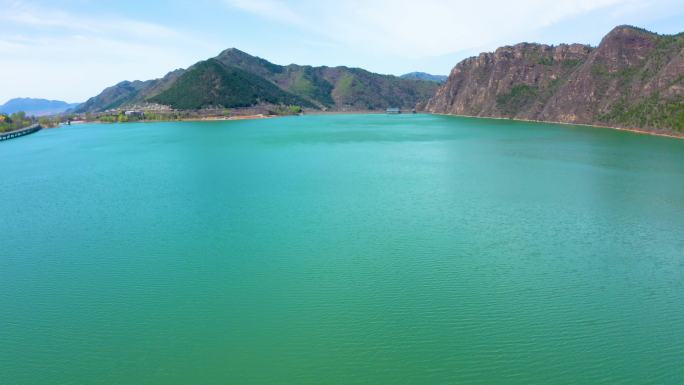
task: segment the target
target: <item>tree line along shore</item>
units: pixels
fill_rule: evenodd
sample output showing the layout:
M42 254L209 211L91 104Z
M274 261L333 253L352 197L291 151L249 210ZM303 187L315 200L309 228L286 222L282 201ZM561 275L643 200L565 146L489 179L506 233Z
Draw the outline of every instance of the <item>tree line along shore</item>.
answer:
M0 113L0 133L4 133L19 130L39 123L43 128L50 128L55 127L66 121L64 116L48 116L40 117L30 116L22 111L21 111L10 114Z
M251 118L259 118L273 116L283 116L303 114L305 110L299 106L257 106L252 108L229 109L219 108L210 108L194 110L129 110L119 109L96 113L64 113L55 115L38 117L29 115L22 111L9 114L0 113L0 132L7 132L19 130L38 123L44 128L53 128L63 124L86 122L105 123L119 123L149 121L207 120L235 120Z

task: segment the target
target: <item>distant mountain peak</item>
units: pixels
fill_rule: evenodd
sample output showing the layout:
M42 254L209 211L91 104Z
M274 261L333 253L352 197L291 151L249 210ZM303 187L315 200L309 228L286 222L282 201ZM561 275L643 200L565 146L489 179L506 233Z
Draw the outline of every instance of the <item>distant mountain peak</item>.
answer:
M8 101L4 105L0 105L0 112L12 114L11 113L22 111L27 113L27 115L41 116L61 113L77 106L79 103L71 104L63 101L38 98L20 97L22 98L14 98Z
M441 83L446 82L448 77L445 75L433 75L428 73L422 72L412 72L400 76L401 78L413 80L419 80L436 82Z
M648 30L643 28L630 25L619 25L612 29L607 35L608 37L612 34L631 33L636 33L652 35L657 35L657 34Z
M185 70L177 70L169 73L164 78L139 82L123 82L108 88L79 107L77 112L95 112L120 108L150 101L180 109L189 109L221 106L226 108L241 107L259 104L294 104L306 107L328 109L384 109L390 107L414 108L418 103L425 103L434 93L438 85L435 81L416 81L421 79L401 79L394 76L376 74L358 68L336 67L316 67L305 65L278 65L235 48L227 48L214 58L196 63Z
M227 55L237 55L248 56L252 57L253 56L237 48L233 47L221 51L217 57L219 57Z

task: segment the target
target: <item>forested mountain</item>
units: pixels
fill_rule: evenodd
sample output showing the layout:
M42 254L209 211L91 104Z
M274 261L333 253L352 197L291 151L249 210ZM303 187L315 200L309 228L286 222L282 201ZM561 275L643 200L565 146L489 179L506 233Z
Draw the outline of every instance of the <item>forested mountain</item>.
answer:
M233 48L222 52L216 57L196 64L185 70L176 70L159 79L145 81L123 82L108 88L77 108L77 112L94 112L148 102L166 105L178 109L194 109L206 107L241 107L264 104L300 105L304 107L333 110L371 110L392 107L413 108L419 103L424 103L432 96L439 85L432 81L404 79L395 76L376 74L359 68L337 67L318 67L295 65L280 66Z

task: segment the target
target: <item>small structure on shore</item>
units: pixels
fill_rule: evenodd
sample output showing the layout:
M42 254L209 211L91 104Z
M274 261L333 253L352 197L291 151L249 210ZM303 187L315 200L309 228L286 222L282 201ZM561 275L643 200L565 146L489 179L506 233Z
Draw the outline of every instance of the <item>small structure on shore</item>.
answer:
M387 108L386 111L387 114L399 114L401 113L401 109L396 107L389 107L391 108Z
M124 112L125 116L129 117L142 118L144 117L144 112L142 111L132 110L128 110Z

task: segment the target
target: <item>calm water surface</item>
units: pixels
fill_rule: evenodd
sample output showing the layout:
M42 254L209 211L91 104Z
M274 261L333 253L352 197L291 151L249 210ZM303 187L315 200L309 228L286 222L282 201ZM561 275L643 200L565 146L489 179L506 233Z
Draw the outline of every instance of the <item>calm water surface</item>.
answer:
M422 115L297 117L252 121L66 126L0 144L0 384L663 384L684 384L684 141L597 129Z

